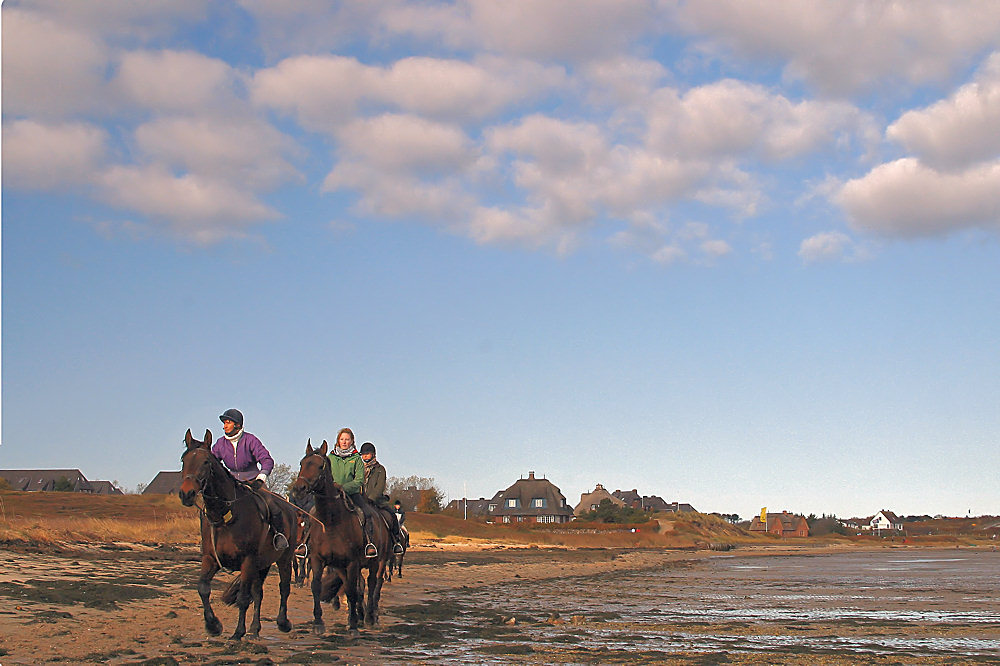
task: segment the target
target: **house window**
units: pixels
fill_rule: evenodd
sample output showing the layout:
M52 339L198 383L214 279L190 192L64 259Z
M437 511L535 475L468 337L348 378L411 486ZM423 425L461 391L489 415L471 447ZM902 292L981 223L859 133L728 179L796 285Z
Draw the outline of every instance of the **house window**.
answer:
M503 516L502 517L502 522L505 523L510 523L510 517L509 515L505 515Z
M496 503L490 503L489 506L488 511L491 513L496 511L497 505Z
M556 517L553 515L541 515L537 517L537 523L552 523L556 522Z
M545 498L540 497L538 498L532 498L531 503L531 508L546 508L547 503Z
M519 498L508 498L506 501L506 508L520 508L520 502Z

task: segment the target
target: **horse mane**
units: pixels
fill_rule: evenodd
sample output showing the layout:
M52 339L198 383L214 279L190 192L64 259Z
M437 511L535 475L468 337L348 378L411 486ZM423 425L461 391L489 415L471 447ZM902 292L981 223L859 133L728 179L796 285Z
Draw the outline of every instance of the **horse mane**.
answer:
M245 483L235 478L230 471L222 461L214 455L210 448L200 446L188 449L182 453L181 457L182 467L184 459L187 455L193 453L199 449L205 449L208 455L210 461L213 467L213 472L219 470L223 473L226 478L233 482L238 486Z

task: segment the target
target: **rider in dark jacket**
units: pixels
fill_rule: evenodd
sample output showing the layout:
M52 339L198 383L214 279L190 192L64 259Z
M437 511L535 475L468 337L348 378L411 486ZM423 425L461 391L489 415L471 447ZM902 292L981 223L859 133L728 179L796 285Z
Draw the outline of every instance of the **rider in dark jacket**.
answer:
M364 477L365 477L363 494L379 509L389 526L393 541L393 553L403 553L402 540L399 525L394 514L389 510L388 497L385 493L386 487L386 470L376 459L376 450L372 442L367 442L362 445L360 452L364 465Z

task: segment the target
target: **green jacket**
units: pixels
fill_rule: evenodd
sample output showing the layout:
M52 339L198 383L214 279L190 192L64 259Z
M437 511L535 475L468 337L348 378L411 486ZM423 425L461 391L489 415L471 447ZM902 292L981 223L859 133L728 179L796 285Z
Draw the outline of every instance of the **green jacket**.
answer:
M334 481L343 487L344 491L350 496L361 492L364 480L364 464L358 452L342 458L332 451L328 456L332 476Z

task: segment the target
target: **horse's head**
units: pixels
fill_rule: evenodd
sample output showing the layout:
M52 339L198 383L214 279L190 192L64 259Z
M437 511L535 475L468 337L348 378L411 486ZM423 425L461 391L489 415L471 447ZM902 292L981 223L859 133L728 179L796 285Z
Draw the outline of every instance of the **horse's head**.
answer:
M186 506L192 506L198 493L202 492L210 476L214 457L211 452L212 433L206 429L204 442L196 440L192 437L191 429L187 429L184 441L187 448L181 457L182 465L182 483L178 492L181 502Z
M314 449L311 445L311 438L307 443L305 455L300 462L300 471L291 489L294 494L301 494L307 492L313 493L321 490L325 481L323 474L330 476L329 462L327 458L328 444L325 439L320 448Z

